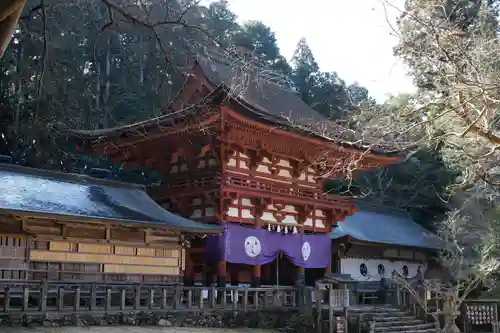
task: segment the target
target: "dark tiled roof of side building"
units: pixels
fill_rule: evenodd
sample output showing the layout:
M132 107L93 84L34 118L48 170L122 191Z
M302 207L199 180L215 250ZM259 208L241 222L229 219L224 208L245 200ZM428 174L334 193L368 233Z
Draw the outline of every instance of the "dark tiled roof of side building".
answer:
M442 248L442 241L433 233L427 230L412 220L410 216L406 213L384 207L377 207L369 205L361 205L360 210L353 215L348 217L343 221L337 224L337 226L332 232L332 238L337 239L348 236L357 240L362 241L383 244L395 245L419 248L434 249L438 249Z
M213 234L222 232L222 229L215 225L200 223L178 216L164 209L148 196L143 186L93 178L85 175L69 174L22 167L16 165L0 164L0 212L13 214L37 216L50 216L54 218L77 218L83 221L101 221L148 225L185 232Z

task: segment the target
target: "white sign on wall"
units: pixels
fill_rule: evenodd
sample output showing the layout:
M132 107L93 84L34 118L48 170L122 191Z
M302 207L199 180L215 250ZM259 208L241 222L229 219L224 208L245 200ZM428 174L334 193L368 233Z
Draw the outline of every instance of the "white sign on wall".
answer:
M341 261L340 270L342 274L350 274L353 279L360 281L379 281L381 277L390 278L392 273L394 270L404 276L411 278L416 276L418 268L421 267L422 274L425 274L427 267L426 263L399 261L393 261L385 259L373 259L351 258L343 258Z

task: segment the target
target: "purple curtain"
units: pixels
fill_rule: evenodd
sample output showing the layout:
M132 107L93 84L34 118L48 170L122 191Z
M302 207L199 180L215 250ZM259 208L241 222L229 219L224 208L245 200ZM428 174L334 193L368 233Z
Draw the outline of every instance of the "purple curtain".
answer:
M226 224L224 235L208 237L207 242L207 262L213 263L222 258L231 263L246 264L250 265L259 264L266 264L272 261L281 253L285 254L295 265L307 268L324 268L329 266L331 254L331 238L327 235L317 235L287 234L274 232L261 229L248 228L235 224Z

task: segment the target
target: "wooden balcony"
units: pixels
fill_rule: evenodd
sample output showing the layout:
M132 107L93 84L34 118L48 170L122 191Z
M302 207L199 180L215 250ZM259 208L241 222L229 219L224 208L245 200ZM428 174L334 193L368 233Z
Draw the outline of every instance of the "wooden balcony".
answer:
M327 194L317 189L307 187L294 184L287 184L275 182L270 180L258 179L249 176L230 174L222 175L221 174L210 176L201 176L190 179L174 179L165 184L153 187L151 187L149 192L152 197L160 201L170 197L201 195L210 192L233 192L247 195L251 197L265 198L286 200L292 204L310 204L320 208L337 208L350 210L354 208L354 202L351 197Z

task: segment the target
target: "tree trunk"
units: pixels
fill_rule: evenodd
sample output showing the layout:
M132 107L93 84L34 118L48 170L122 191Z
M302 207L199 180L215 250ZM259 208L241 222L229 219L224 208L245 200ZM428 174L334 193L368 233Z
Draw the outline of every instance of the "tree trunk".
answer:
M145 59L148 57L145 55L142 35L139 36L140 50L139 64L140 68L140 75L139 80L140 86L143 86L144 83Z
M100 100L101 98L101 65L100 60L95 64L96 68L96 75L95 90L96 88L95 97L95 107L98 115L101 116ZM99 124L100 127L103 124Z
M110 82L111 60L111 37L108 37L108 45L106 53L105 73L106 79L105 86L105 90L103 98L103 106L104 110L103 119L103 128L109 128L110 112L109 100L110 96Z
M455 311L456 308L454 298L450 297L445 299L443 303L443 312L442 312L444 319L444 325L442 331L444 333L460 333L460 330L456 324L456 320L460 313L459 311Z
M20 45L19 48L16 60L17 88L17 100L15 118L15 123L14 128L16 137L19 138L20 134L20 121L22 109L22 105L24 101L23 90L22 66L24 55L24 49L22 45Z
M458 327L455 322L457 317L455 315L449 316L445 315L445 324L442 330L443 333L461 333L460 329Z

